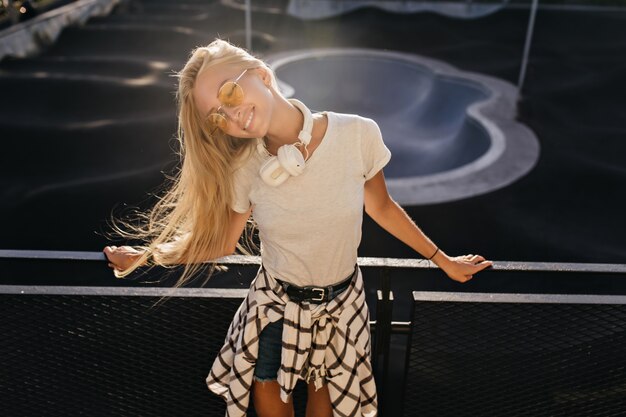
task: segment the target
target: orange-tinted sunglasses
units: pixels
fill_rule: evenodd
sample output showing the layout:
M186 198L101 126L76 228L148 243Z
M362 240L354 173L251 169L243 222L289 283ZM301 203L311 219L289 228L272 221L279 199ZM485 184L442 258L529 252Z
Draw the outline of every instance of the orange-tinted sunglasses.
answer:
M232 107L242 104L244 97L244 93L242 87L237 83L250 68L243 71L234 81L228 81L221 86L218 92L218 99L221 104L216 111L209 114L208 119L209 123L216 128L218 128L224 132L228 129L228 121L229 117L223 112L222 107Z

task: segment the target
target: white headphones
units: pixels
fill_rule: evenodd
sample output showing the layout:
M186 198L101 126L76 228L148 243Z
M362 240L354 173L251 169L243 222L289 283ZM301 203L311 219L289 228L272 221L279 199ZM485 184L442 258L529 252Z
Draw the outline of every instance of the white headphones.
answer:
M298 135L299 143L283 145L278 149L277 156L273 156L263 163L260 169L260 176L266 184L273 186L277 186L283 183L291 176L299 176L304 170L306 161L297 146L304 146L308 158L308 151L306 147L310 142L313 125L313 121L311 111L300 101L292 98L287 100L300 110L304 117L303 127L301 131ZM257 145L258 151L263 155L267 154L263 140L264 139L260 139Z

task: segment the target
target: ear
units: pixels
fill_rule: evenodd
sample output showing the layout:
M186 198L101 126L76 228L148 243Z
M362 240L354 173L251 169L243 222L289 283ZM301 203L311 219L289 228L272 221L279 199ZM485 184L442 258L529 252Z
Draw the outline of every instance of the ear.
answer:
M262 67L257 67L259 68L256 68L257 73L260 77L264 84L269 87L271 83L271 77L268 70L266 68Z

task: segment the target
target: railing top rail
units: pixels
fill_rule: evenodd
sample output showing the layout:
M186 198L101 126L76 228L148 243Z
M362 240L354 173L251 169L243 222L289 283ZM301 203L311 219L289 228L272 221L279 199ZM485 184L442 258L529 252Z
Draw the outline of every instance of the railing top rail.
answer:
M523 271L532 272L586 272L609 273L626 273L626 264L596 263L570 263L548 262L508 261L494 261L493 270ZM104 261L106 256L101 252L75 251L18 250L14 249L0 249L0 259L34 259L92 261ZM421 269L437 269L437 265L425 259L370 257L358 257L358 265L363 267L412 268ZM219 263L238 265L261 265L261 256L230 255L218 259Z
M249 289L196 288L142 287L109 287L87 286L50 286L28 285L0 285L0 294L41 295L76 295L103 296L132 296L165 297L223 298L231 298L244 299ZM436 291L412 291L414 301L453 302L521 303L596 304L626 304L626 296L616 295L562 294L497 293L440 292Z
M108 287L86 286L50 286L28 285L0 285L0 294L43 295L78 295L101 296L127 296L180 297L221 298L245 298L249 290L247 289L198 288L143 287Z
M539 294L517 293L478 293L456 292L421 291L412 291L414 301L455 302L476 302L499 303L530 303L553 304L626 304L626 296L616 295L563 294Z

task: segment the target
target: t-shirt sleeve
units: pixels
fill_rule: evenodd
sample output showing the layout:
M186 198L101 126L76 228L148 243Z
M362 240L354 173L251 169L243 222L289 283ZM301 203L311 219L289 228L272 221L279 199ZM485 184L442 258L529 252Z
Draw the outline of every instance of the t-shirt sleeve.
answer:
M243 167L236 170L233 174L233 200L231 203L231 208L238 213L245 213L249 210L250 206L249 194L250 194L252 182L248 170L244 167Z
M367 118L363 118L361 133L361 152L363 171L363 175L366 181L375 176L391 159L391 152L384 143L381 132L377 124L374 120Z

